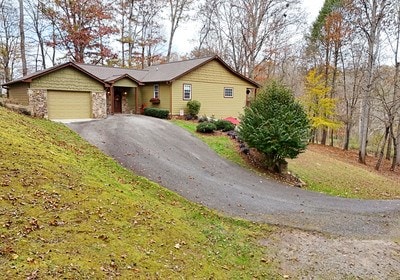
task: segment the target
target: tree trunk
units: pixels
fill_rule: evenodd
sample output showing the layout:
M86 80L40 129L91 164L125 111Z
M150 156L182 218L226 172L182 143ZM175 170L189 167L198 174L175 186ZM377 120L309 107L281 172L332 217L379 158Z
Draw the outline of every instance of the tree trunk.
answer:
M385 159L388 160L392 159L391 158L392 147L393 139L390 137L391 138L387 139L387 144L388 142L386 153Z
M384 154L386 143L387 143L390 129L390 126L388 125L386 125L385 130L384 140L382 142L382 146L379 153L379 157L377 162L374 169L379 170Z
M382 20L381 12L383 14L386 4L386 0L379 0L381 10L378 13L378 0L373 0L371 4L372 7L370 12L366 5L364 12L368 18L369 26L362 28L366 36L368 43L368 50L367 75L366 84L367 84L361 104L361 110L359 124L360 139L359 144L359 162L365 164L366 162L366 155L368 139L368 133L370 113L370 104L373 87L373 82L375 74L375 67L377 52L378 47L379 49L379 41L380 27Z
M394 133L393 128L392 126L391 134L393 141L393 147L394 153L392 161L392 164L390 169L391 171L395 171L396 167L400 162L400 150L399 152L400 146L400 121L399 119L397 130L397 134L395 137Z
M328 132L326 127L324 127L322 128L321 143L322 145L326 145L326 141Z
M345 134L345 139L344 143L343 150L349 150L350 135L351 129L351 125L348 123L346 123Z
M19 13L20 11L19 20L20 40L20 47L22 67L22 72L23 76L27 75L28 72L27 69L26 54L25 45L24 16L24 7L23 0L19 0Z

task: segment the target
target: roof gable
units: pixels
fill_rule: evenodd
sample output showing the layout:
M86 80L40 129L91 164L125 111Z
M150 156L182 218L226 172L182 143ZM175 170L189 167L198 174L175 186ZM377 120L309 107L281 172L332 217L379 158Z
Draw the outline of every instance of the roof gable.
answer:
M213 59L213 56L204 58L188 60L172 62L163 64L153 65L146 68L147 72L146 76L143 78L143 82L163 82L172 81L184 75L189 72L190 72Z
M30 74L27 75L20 78L4 84L1 86L8 86L17 83L21 82L28 83L33 82L31 81L35 79L46 75L57 71L68 67L72 67L72 68L76 69L92 78L97 81L101 83L105 83L103 81L96 76L89 72L85 71L85 70L78 67L75 63L71 62L67 62L67 63L62 64L49 68Z
M213 57L208 57L196 59L180 61L163 64L153 65L145 69L148 71L147 75L143 78L142 82L171 82L178 79L195 70L212 61L217 61L232 74L252 84L257 87L261 87L258 83L235 71L218 56L211 56Z
M130 69L126 68L122 68L102 66L93 65L85 64L77 64L78 67L94 75L103 81L103 82L111 84L115 82L124 78L128 78L140 85L144 85L141 80L147 73L147 71L143 70Z

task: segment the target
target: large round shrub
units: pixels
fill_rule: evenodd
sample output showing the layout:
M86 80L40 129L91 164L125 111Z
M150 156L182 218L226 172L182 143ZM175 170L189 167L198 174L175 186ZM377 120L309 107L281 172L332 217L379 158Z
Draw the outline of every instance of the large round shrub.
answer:
M298 101L296 101L291 91L283 85L273 82L264 89L251 104L250 107L246 107L244 111L239 128L239 136L251 147L255 148L265 155L267 167L272 170L279 172L283 171L287 164L285 158L294 158L306 149L309 137L309 121L303 108Z
M197 132L206 133L211 133L218 129L217 128L215 124L210 122L203 122L198 124L196 130Z

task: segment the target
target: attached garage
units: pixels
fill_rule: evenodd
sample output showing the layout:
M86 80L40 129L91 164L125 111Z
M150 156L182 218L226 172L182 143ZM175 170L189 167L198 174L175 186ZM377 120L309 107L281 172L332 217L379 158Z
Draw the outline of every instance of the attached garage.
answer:
M89 92L62 91L47 91L47 97L48 119L80 119L91 118L92 116L91 96Z

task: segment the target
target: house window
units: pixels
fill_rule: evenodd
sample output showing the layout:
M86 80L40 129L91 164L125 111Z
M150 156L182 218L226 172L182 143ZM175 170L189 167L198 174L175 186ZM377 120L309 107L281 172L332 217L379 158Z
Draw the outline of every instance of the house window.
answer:
M192 96L192 88L191 84L184 84L183 87L183 100L191 100Z
M224 89L224 97L227 98L233 98L233 88L229 88L227 87L225 88Z
M159 98L159 84L154 84L154 92L153 97L155 98Z

